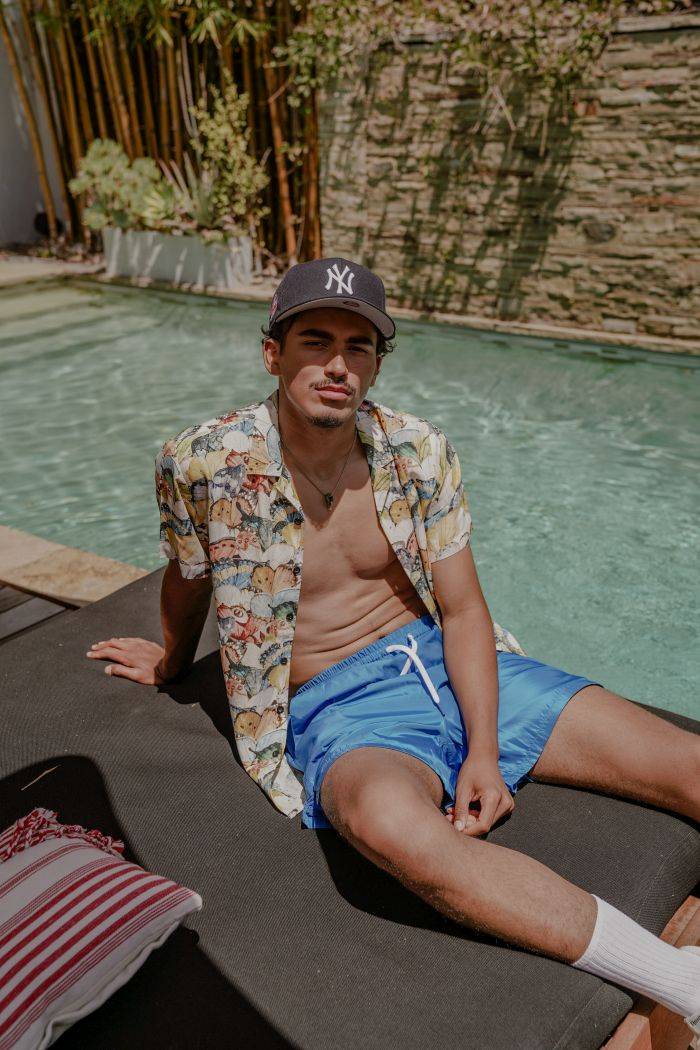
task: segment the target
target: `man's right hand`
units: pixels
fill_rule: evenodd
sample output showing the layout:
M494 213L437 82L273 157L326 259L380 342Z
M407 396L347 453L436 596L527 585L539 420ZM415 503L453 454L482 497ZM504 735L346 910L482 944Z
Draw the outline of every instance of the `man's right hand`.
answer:
M107 674L124 677L141 684L152 685L163 685L176 676L167 676L163 671L161 664L165 656L165 649L160 645L142 638L120 637L94 643L85 655L90 658L111 661L104 669Z

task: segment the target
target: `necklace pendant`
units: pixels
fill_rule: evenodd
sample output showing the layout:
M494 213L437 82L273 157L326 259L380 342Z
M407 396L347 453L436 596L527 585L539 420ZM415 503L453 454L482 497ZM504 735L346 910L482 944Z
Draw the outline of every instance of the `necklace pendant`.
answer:
M326 506L328 510L332 509L333 504L334 500L334 497L332 493L324 493L323 495Z

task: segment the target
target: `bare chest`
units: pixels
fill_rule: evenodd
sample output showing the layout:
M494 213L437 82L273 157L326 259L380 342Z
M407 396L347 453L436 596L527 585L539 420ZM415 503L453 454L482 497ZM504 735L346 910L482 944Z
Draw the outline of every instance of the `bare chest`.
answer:
M371 580L382 578L395 560L395 554L379 523L368 467L365 461L355 465L347 477L345 485L337 492L332 510L328 511L320 494L311 487L300 486L305 490L299 493L305 510L303 582L305 590L316 589L321 581L340 577Z

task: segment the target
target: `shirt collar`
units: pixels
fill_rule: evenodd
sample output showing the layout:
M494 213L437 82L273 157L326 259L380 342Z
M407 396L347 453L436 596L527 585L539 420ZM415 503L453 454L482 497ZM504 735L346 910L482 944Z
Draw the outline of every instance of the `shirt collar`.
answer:
M256 456L255 473L266 476L279 477L284 471L284 466L281 451L278 415L278 391L274 392L260 404L256 412L256 424L260 434L265 440L265 445L256 449Z
M266 476L277 477L288 473L284 465L281 452L278 409L278 391L274 390L258 407L256 422L260 433L265 436L265 445L256 449L255 473ZM356 423L358 435L364 446L373 478L378 467L386 464L391 457L391 447L386 432L380 423L376 404L366 398L358 408L356 414Z

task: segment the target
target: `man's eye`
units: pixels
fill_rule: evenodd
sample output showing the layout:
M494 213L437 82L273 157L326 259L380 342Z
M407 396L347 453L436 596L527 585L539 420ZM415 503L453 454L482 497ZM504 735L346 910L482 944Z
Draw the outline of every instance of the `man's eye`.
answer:
M352 346L351 349L358 352L363 354L367 352L365 348L360 346Z

